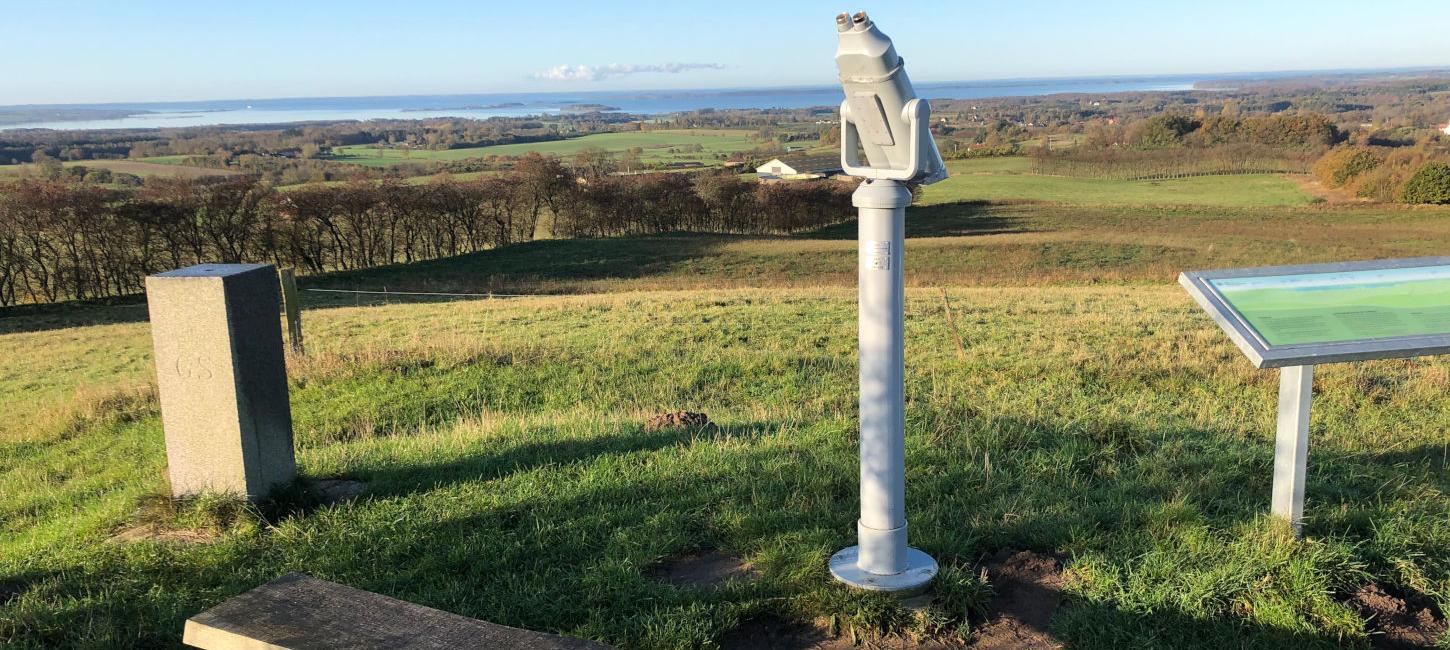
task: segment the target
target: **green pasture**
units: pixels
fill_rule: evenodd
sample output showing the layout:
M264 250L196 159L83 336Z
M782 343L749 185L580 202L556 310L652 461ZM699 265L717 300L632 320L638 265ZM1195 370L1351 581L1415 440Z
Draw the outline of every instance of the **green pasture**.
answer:
M986 200L995 201L1039 201L1083 205L1182 205L1262 207L1307 205L1312 200L1292 182L1280 175L1207 176L1165 180L1125 181L1038 175L1030 173L1031 160L1025 157L1003 157L975 160L958 160L947 163L953 178L925 188L925 198L930 201Z
M359 145L337 147L329 160L368 166L389 166L414 162L459 160L495 156L520 156L532 152L563 157L568 157L588 149L601 149L617 154L636 147L644 149L642 160L652 162L700 161L709 164L717 163L712 156L719 153L728 154L751 149L756 145L748 131L716 130L663 130L657 131L606 133L594 134L562 140L459 149L437 150L410 149ZM703 149L699 152L684 151L698 144Z
M125 173L143 177L161 176L185 178L195 178L225 176L235 175L237 171L185 165L180 160L161 162L156 159L134 160L108 160L97 160L68 161L63 163L63 167L70 168L80 166L89 169L107 169L116 173ZM21 177L34 174L34 164L26 164L0 166L0 176Z

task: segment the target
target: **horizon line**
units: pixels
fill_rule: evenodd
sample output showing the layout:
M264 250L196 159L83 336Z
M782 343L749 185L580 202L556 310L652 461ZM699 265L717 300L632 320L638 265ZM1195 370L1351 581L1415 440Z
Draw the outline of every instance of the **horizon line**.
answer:
M836 83L721 87L687 87L618 89L531 90L386 94L289 96L124 101L0 104L0 109L89 107L179 104L185 103L392 98L507 95L631 94L672 92L715 93L747 91L814 90L836 88ZM1265 78L1252 75L1267 75L1306 76L1318 74L1346 75L1372 73L1417 72L1450 72L1450 64L1440 65L1357 68L1293 69L1259 70L1224 72L1144 73L1028 77L1000 77L973 79L931 80L919 81L916 85L920 87L983 83L1072 81L1076 80L1133 80L1200 77L1197 81L1203 81L1207 78L1241 78L1247 80Z

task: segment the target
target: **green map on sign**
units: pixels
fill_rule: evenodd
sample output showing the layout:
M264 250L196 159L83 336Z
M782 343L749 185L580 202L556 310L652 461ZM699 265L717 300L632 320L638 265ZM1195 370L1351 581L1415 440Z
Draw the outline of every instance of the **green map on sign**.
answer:
M1450 334L1450 266L1253 277L1209 280L1210 284L1257 332L1268 345L1318 344L1401 337Z

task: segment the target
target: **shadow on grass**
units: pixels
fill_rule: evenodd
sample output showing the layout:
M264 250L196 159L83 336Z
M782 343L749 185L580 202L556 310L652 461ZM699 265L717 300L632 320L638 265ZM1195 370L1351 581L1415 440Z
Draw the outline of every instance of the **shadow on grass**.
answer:
M986 201L965 201L959 202L910 207L906 214L905 235L909 238L947 237L1031 232L1015 219L993 208L993 203ZM803 238L818 239L856 239L858 223L853 219L848 221L798 235Z
M442 488L458 483L490 481L542 467L555 467L591 461L604 456L656 451L700 440L723 439L754 439L771 426L767 423L749 423L722 426L684 427L648 432L636 427L629 433L585 439L568 439L526 443L509 448L501 453L470 456L436 464L414 465L357 471L355 477L366 482L368 495L381 497L400 496ZM530 435L548 437L554 435L554 427L531 428Z
M147 306L143 296L136 295L102 301L76 301L48 304L31 304L0 308L0 335L94 326L141 322L148 320Z
M574 294L590 283L636 280L670 275L678 264L722 255L723 246L744 240L854 239L858 233L855 219L831 226L794 235L745 235L685 232L648 236L540 240L446 258L304 277L300 280L307 308L371 305L390 300L432 301L458 298L331 294L310 292L306 289L487 294ZM101 324L140 322L148 318L143 294L101 301L79 301L0 308L0 334L46 330ZM907 237L918 238L1031 232L1016 219L992 209L992 204L984 200L911 207L906 223Z
M79 635L98 634L97 647L146 647L174 643L185 617L291 570L497 623L636 646L674 620L700 626L692 639L719 639L740 619L768 612L800 618L801 610L778 609L787 600L804 608L852 607L825 573L826 556L854 537L855 453L846 436L781 437L769 446L741 445L682 464L670 464L692 440L747 440L772 435L773 422L750 422L721 428L648 432L632 427L616 435L580 440L530 440L558 434L548 427L530 428L513 447L442 461L357 469L352 476L368 482L371 502L282 525L283 533L203 551L102 552L65 571L46 602L23 611L15 628L18 647L81 646ZM1271 448L1244 449L1242 432L1179 428L1174 437L1218 439L1198 448L1157 454L1169 441L1160 432L1113 420L1094 427L1066 428L1056 421L992 419L971 424L1000 437L991 442L949 438L911 456L912 533L938 560L964 562L999 549L1093 547L1126 568L1161 541L1162 516L1149 511L1180 499L1218 530L1256 519L1267 506ZM1198 616L1168 608L1069 600L1052 624L1052 632L1075 648L1272 648L1339 647L1329 636L1268 627L1237 616ZM646 569L661 556L706 546L761 554L763 577L758 584L715 590L681 590L651 580ZM516 480L481 488L500 493L498 502L470 503L471 492L428 494L443 487L509 478ZM990 445L998 469L986 476L959 449L972 444ZM1028 456L1043 453L1040 463L1074 462L1071 472L1039 471ZM574 471L574 466L635 453L638 459ZM48 610L45 604L80 603L76 595L100 591L108 597ZM538 468L568 468L555 475L521 476ZM1212 469L1217 473L1204 482L1178 480ZM961 527L968 516L979 518L974 531Z
M670 265L685 260L713 255L723 245L735 241L761 238L753 236L679 233L659 236L541 240L434 260L334 273L308 278L305 284L315 288L372 288L386 286L393 290L452 289L505 293L522 285L644 278L668 270Z
M1107 603L1078 602L1066 604L1055 617L1053 628L1058 638L1072 648L1088 650L1147 649L1177 650L1192 648L1285 650L1290 649L1356 647L1345 640L1328 634L1317 634L1231 620L1197 617L1176 609L1156 609L1149 611L1128 611Z
M1349 455L1344 458L1344 462L1354 462L1369 463L1376 467L1389 468L1412 471L1443 493L1450 494L1450 439L1441 445L1425 444L1410 448L1378 453Z

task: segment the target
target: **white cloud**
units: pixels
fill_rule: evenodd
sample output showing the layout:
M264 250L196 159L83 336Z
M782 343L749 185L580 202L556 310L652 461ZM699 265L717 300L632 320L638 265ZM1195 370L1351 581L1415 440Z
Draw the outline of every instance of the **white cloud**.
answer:
M599 81L610 77L646 73L655 73L676 74L693 70L713 70L726 69L725 65L717 63L675 63L653 64L615 64L602 65L562 65L534 74L532 78L559 81Z

